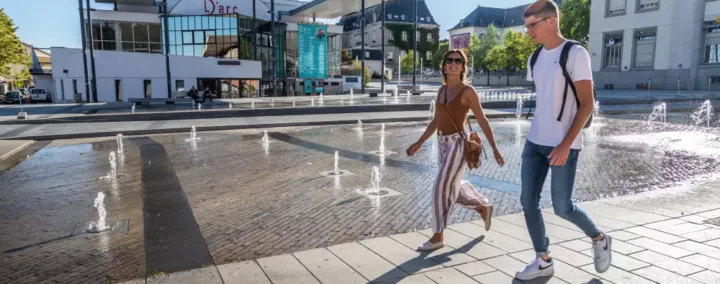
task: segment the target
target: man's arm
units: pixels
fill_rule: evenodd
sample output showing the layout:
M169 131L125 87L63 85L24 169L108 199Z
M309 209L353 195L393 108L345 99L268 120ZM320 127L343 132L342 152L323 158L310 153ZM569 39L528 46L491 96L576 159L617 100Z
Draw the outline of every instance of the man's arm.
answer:
M571 77L576 88L578 101L580 106L565 137L559 145L553 150L549 156L551 159L550 166L560 166L564 165L568 157L570 148L577 137L581 132L584 126L590 117L594 109L593 87L592 72L590 64L590 58L588 53L582 46L574 46L572 51L575 56L571 71Z

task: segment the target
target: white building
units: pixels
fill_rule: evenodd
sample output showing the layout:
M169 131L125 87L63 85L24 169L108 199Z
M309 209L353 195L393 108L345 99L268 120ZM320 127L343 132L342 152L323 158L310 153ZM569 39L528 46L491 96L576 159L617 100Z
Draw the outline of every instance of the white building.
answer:
M297 23L308 23L317 18L335 18L360 9L360 0L316 0L312 1L274 0L276 24L275 28L276 40L272 39L270 0L168 0L168 27L166 31L160 0L95 0L96 3L114 4L112 10L90 10L90 34L86 36L88 45L93 44L94 53L97 101L125 101L136 98L165 98L183 95L193 86L201 91L207 88L222 98L248 97L258 95L273 95L272 89L278 90L275 95L294 95L299 86L297 75L298 52ZM54 47L51 49L55 101L80 100L92 100L92 90L86 92L82 49ZM327 29L328 45L327 56L328 78L340 75L340 42L343 26L329 25ZM88 77L92 77L91 58L87 55ZM367 0L368 5L376 5L381 0ZM166 63L165 46L169 49ZM165 45L165 34L169 44Z
M592 2L589 46L595 83L598 89L641 89L649 82L649 89L694 90L720 87L720 31L720 27L716 20L720 13L720 1L710 0L604 0Z
M503 44L504 35L511 31L525 33L524 26L524 12L530 3L524 5L507 8L499 8L479 6L467 16L459 21L457 25L448 30L450 42L450 49L463 49L468 48L471 36L476 34L480 38L482 38L491 24L497 29L498 35L498 41ZM561 0L555 0L558 6L561 5Z

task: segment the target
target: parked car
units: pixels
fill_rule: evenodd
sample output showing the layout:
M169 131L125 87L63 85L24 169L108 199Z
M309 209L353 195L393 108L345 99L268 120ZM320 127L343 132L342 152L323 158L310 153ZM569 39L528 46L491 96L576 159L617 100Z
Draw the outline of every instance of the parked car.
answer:
M5 92L4 99L4 103L13 103L20 102L21 92L17 90L13 90L6 93Z
M33 102L37 101L52 102L52 96L50 92L48 90L44 89L36 88L32 88L34 89L30 89L31 99L32 103Z

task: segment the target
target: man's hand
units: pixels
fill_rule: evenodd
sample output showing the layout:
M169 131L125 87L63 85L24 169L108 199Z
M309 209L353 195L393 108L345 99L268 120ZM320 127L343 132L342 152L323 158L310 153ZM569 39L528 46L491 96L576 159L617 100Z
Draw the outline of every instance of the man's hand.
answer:
M568 158L570 150L570 146L565 146L562 144L560 144L552 150L548 157L549 158L551 159L550 164L550 166L564 166Z

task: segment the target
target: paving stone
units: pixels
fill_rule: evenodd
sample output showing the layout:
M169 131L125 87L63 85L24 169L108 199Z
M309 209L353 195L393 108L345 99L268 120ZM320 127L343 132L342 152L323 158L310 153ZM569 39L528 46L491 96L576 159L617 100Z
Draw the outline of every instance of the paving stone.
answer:
M496 232L497 231L484 232L484 228L469 222L467 223L454 224L448 227L450 229L470 237L484 235L483 242L487 242L489 244L506 252L515 252L527 249L532 248L532 244L510 236Z
M693 255L680 259L686 262L691 263L704 268L720 273L720 260L712 258L702 255Z
M523 241L527 243L531 243L531 241L527 229L516 225L498 220L494 220L492 224L492 231L496 231L505 235L510 236ZM482 223L478 222L471 222L477 225L482 225Z
M665 284L696 284L700 282L698 282L671 272L654 266L651 266L632 271L636 274L653 281Z
M586 237L584 233L553 224L554 223L545 222L545 226L546 232L550 237L563 241L582 237ZM523 215L517 214L512 214L495 218L509 223L527 229L525 220Z
M478 275L472 278L482 284L507 283L512 283L514 278L514 276L512 277L500 271L496 271L488 273L479 275Z
M526 264L518 260L507 255L501 256L486 260L484 260L485 263L498 270L505 274L514 276L516 272L522 270L526 265Z
M701 243L689 240L688 241L677 243L672 245L680 248L697 253L713 258L720 260L720 248L718 248Z
M444 234L445 245L448 246L458 251L466 254L478 259L485 259L506 254L503 250L494 247L484 242L485 236L481 236L474 239L459 233L452 230L446 230ZM432 235L431 233L424 231L422 232L426 234L426 239ZM465 260L471 261L476 259Z
M224 264L217 267L218 270L222 279L225 284L266 284L271 284L270 280L267 277L258 264L254 261L245 261L241 262Z
M659 241L670 244L686 240L683 238L679 237L659 231L653 229L642 227L635 227L631 228L625 229L626 231Z
M720 248L720 239L718 239L716 240L704 242L704 244L712 246L719 248Z
M597 278L590 274L564 262L558 260L554 260L555 272L554 276L560 279L569 283L587 283Z
M452 268L445 268L432 271L424 273L430 279L439 284L478 284L473 279L457 270L451 267Z
M646 227L677 236L685 234L703 230L708 228L707 226L696 224L691 223L681 219L670 219L672 220L661 221L661 222L645 225Z
M655 214L630 209L622 207L595 202L586 203L578 204L581 208L592 216L599 215L633 224L640 225L656 222L668 219L667 217Z
M647 238L642 238L629 241L627 243L634 245L666 255L671 257L678 258L689 255L693 254L692 252L657 241Z
M585 250L586 250L591 246L589 242L584 241L577 239L578 240L574 240L560 243L557 244L559 245L572 250L578 252ZM615 244L613 241L613 246Z
M406 277L388 280L387 281L379 282L377 283L386 284L434 284L434 282L426 276L423 274L415 274L417 275L413 275Z
M327 247L333 253L361 274L366 278L372 281L381 281L405 277L407 273L368 249L356 242Z
M703 225L705 220L710 219L699 215L689 215L687 216L680 217L680 219L691 223L698 224Z
M720 217L720 209L715 210L706 212L698 213L697 215L704 217L708 219L711 219Z
M320 283L296 258L289 254L287 255L282 255L258 259L257 261L260 266L273 284L314 283Z
M706 242L711 240L720 239L720 229L711 228L713 229L709 229L695 232L682 235L683 237L699 242Z
M495 271L496 269L488 265L482 261L477 261L465 264L454 267L456 269L465 274L469 276L474 276L490 272Z
M650 264L644 262L628 256L619 253L613 252L612 257L612 265L627 271L633 271L633 270L645 267L650 266ZM591 250L586 250L582 252L582 253L590 257L594 256L593 255Z
M450 231L444 235L444 239L446 246L428 253L425 253L425 257L433 260L445 266L453 266L475 261L476 259L467 254L463 253L467 250L456 248L464 247L471 244L472 240L467 239L469 242L455 241L456 237L454 232ZM400 234L389 236L394 240L406 246L411 249L415 249L419 245L427 241L429 237L416 232L409 232L411 233ZM449 246L451 238L453 240L452 244L456 244L459 246ZM495 249L500 255L503 252Z
M325 248L293 253L294 256L322 283L356 283L360 284L368 282L367 280L338 258Z
M442 268L442 265L430 259L426 258L426 256L414 250L412 250L386 236L381 238L371 239L360 241L360 243L405 271L412 274L417 273L421 273L436 269Z
M720 283L720 273L718 273L711 271L707 270L689 276L690 278L705 284L715 284Z
M623 231L616 231L608 233L612 238L613 240L617 240L626 241L639 238L643 236L635 234L622 230Z
M685 276L704 270L703 268L678 260L678 259L669 257L652 251L644 251L629 255L632 257L645 262L672 272Z
M613 252L618 252L626 255L645 250L644 248L630 244L626 242L619 240L612 239L612 248Z
M161 284L166 283L191 284L195 283L222 284L223 282L216 267L213 266L207 267L174 273L169 274L157 277L147 277L147 284Z
M598 273L595 269L593 264L581 267L581 269L589 273L618 284L624 283L633 284L652 284L656 282L651 281L627 271L616 267L612 267L607 271L603 273Z
M574 224L552 213L551 210L543 210L543 218L546 223L551 223L562 227L580 232L583 231ZM598 224L592 216L594 222L596 226L600 231L607 232L614 230L613 228L608 227ZM627 227L631 227L635 225L627 223L623 226L619 221L614 220L614 228L621 229Z
M555 246L551 245L549 251L550 249L550 254L554 259L558 259L566 263L571 263L576 266L580 266L588 264L593 262L592 257L571 250L561 246ZM509 255L519 260L524 260L528 261L533 260L536 256L535 250L526 250L526 251L515 253Z

